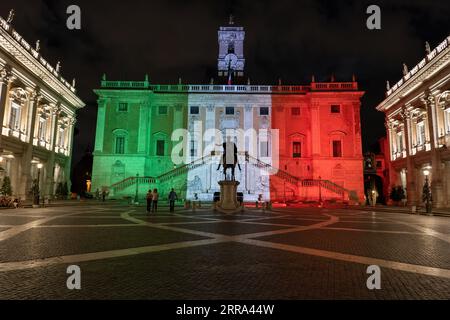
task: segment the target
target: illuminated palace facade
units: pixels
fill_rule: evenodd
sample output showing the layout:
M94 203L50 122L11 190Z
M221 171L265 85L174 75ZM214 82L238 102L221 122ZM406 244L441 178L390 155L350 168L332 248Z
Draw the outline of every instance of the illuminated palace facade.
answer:
M245 34L243 28L235 26L231 20L230 25L220 28L218 35L219 45L218 74L225 84L190 84L158 85L150 83L147 76L144 81L108 81L105 75L101 83L101 88L94 91L98 96L98 112L92 181L92 190L108 190L111 197L135 196L136 190L142 198L149 188L157 188L165 196L173 186L181 198L211 201L214 193L220 190L218 182L224 178L222 172L216 170L219 162L222 142L228 138L237 143L241 172L236 168L236 178L240 183L237 191L243 193L245 201L266 200L276 201L359 200L364 198L360 119L360 102L363 92L359 91L357 81L320 83L313 81L307 85L278 85L274 86L245 84L235 84L243 74L245 62L243 51ZM184 131L188 134L180 138L176 133Z
M390 149L390 180L392 185L402 186L406 189L408 204L414 206L422 203L422 191L427 176L431 186L434 207L450 207L450 152L448 148L450 144L450 36L432 50L427 43L426 48L426 56L410 71L405 64L402 79L392 87L388 86L385 100L378 105L377 110L384 112L386 116L386 125Z
M54 196L58 184L67 183L70 189L70 174L73 131L77 109L84 107L83 102L76 96L73 84L69 84L61 75L59 71L59 64L55 67L51 66L39 53L39 42L33 48L12 28L13 12L6 21L0 17L0 121L1 125L0 140L0 174L2 181L7 177L11 179L12 195L24 199L32 198L30 192L34 180L39 180L41 196Z

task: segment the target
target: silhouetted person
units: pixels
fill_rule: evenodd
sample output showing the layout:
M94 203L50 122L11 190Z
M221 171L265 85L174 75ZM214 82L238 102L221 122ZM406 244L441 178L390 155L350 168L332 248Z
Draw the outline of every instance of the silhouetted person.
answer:
M105 202L106 196L106 192L104 189L102 192L102 201Z
M152 212L157 212L157 206L159 195L157 190L156 187L153 191L152 204Z
M177 201L177 195L173 188L172 188L170 193L169 194L168 199L169 197L169 200L170 212L174 212L175 204L176 199Z
M150 212L152 208L152 206L153 194L151 190L148 190L146 197L147 205L147 213L151 213Z

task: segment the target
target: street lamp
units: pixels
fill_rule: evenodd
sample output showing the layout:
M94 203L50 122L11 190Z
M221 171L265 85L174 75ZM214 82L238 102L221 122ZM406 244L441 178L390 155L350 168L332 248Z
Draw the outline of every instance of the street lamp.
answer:
M137 172L136 177L136 186L135 197L134 201L136 205L138 202L138 189L139 183L138 185L139 181L139 175Z
M43 164L42 163L38 163L37 166L38 170L37 185L37 204L39 204L40 198L40 181L41 169L43 168Z
M429 177L430 171L427 169L426 168L423 172L423 173L425 176L425 183L423 187L422 197L422 201L425 202L426 210L426 211L428 214L432 212L432 196L429 181Z

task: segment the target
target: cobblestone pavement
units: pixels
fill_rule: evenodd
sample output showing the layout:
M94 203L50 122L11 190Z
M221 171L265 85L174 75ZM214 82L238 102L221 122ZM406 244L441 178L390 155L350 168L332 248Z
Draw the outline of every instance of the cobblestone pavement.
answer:
M164 208L157 214L147 215L144 208L112 204L99 205L7 210L0 211L0 299L450 299L450 218L434 217L346 209L288 208L264 212L253 208L236 215L223 215L208 209L200 209L195 212L179 209L173 215ZM368 290L366 283L368 278L367 269L371 264L381 267L381 290ZM66 285L69 265L78 265L81 269L81 290L69 290Z

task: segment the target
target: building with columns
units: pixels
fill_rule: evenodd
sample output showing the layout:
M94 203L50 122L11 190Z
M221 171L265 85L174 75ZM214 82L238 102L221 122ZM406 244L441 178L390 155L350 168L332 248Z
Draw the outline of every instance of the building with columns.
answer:
M94 91L98 96L98 112L92 181L92 190L108 190L111 197L139 196L143 198L149 188L157 188L164 196L173 186L181 198L210 201L220 189L218 183L224 177L221 171L217 171L223 143L229 139L237 144L241 170L236 169L236 178L240 183L237 191L243 193L245 201L265 200L280 201L315 201L320 200L359 201L364 199L360 120L361 92L355 79L348 82L317 82L313 79L308 85L255 85L243 80L245 61L243 54L245 31L231 20L229 25L218 30L218 79L208 84L182 84L164 85L152 84L147 75L143 81L110 81L103 77L100 88Z
M432 50L427 42L425 57L415 66L410 70L404 65L403 78L392 87L388 86L385 100L377 106L377 110L384 112L386 116L386 125L390 149L390 180L392 185L401 185L406 189L408 205L417 205L422 203L422 190L427 177L431 185L433 204L436 208L450 207L450 152L448 148L450 144L450 37L447 38Z
M84 107L84 103L76 95L74 85L66 81L60 74L60 62L54 68L41 55L39 51L39 41L34 48L13 29L13 13L5 20L0 17L0 121L2 125L0 135L0 176L2 180L6 177L10 177L13 195L25 199L30 198L30 191L34 180L39 180L40 184L41 195L54 196L58 183L68 183L70 188L70 174L73 133L77 109Z

